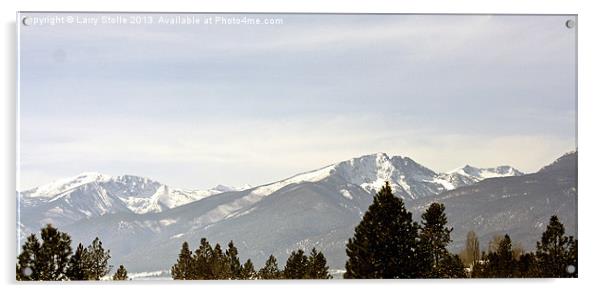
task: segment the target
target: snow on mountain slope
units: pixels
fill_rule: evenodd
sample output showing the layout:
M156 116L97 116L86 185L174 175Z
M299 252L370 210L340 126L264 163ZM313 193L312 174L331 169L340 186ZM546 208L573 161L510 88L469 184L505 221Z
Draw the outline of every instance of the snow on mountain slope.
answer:
M371 202L379 183L389 179L399 191L394 194L405 197L406 206L418 221L422 211L434 199L445 203L449 221L454 223L454 245L462 245L468 228L478 231L481 241L488 241L492 233L510 233L514 240L532 243L532 226L548 219L551 213L560 210L560 214L568 215L574 206L571 201L572 187L569 181L566 187L558 185L556 178L563 178L564 168L556 172L559 176L514 176L484 180L473 185L429 196L427 192L454 187L452 183L444 180L436 173L404 157L390 157L385 154L373 154L345 161L244 191L224 193L161 212L127 216L113 214L80 221L64 227L76 241L90 239L99 235L111 249L113 259L136 271L148 271L168 269L184 241L197 244L202 236L214 243L227 243L232 240L239 245L241 259L251 258L254 263L262 263L271 253L280 260L286 259L292 250L317 248L324 252L332 268L343 268L346 260L345 245ZM410 197L404 186L409 190L415 198ZM129 239L125 245L122 239Z
M518 176L512 176L512 172L499 172L508 175L493 178L445 192L435 196L414 201L410 205L410 210L415 214L420 214L433 202L444 203L449 225L454 227L451 237L456 240L449 246L454 251L458 251L463 247L466 234L471 230L477 233L482 243L489 240L495 235L509 234L514 242L520 242L526 250L534 249L551 216L558 215L565 226L567 234L576 236L577 216L577 154L573 152L565 155L535 173Z
M369 193L376 193L388 180L394 192L400 193L403 198L411 199L433 195L446 190L444 185L435 180L438 174L407 157L395 156L390 157L384 153L377 153L356 158L336 164L333 168L332 175L339 176L348 182L359 186Z
M450 190L460 187L474 184L483 180L491 178L515 176L520 176L525 174L510 166L500 166L492 168L479 168L468 165L453 170L447 173L442 173L438 176L440 181L449 183L449 188L445 189Z
M235 191L249 190L248 194L238 200L221 205L205 215L212 222L222 219L289 185L307 182L317 182L336 177L346 183L339 186L338 193L344 198L351 200L355 195L349 192L349 186L356 186L373 195L388 181L391 185L394 192L407 200L427 197L460 187L473 184L487 178L522 175L520 171L508 166L482 169L469 166L457 169L449 173L437 173L417 163L408 157L396 156L390 157L383 152L359 157L293 176L283 180L252 188L248 186L237 188L220 185L208 190L187 190L174 188L150 179L133 175L114 176L90 172L63 179L19 193L20 199L19 205L23 208L31 208L42 215L34 217L40 221L57 222L69 222L84 218L99 216L109 213L132 212L137 214L156 213L191 203L216 194Z
M46 223L69 223L84 218L88 218L116 213L134 213L139 214L159 212L205 198L212 195L240 189L220 185L208 190L186 190L173 188L150 179L131 175L111 176L104 174L88 172L76 176L58 180L49 184L18 193L22 217L22 221L34 226Z
M308 172L298 174L283 180L264 185L251 189L246 193L235 199L218 204L194 220L193 227L200 227L213 224L227 218L236 217L259 202L286 187L307 183L318 183L335 178L337 182L342 182L337 188L339 195L347 200L354 200L354 194L349 191L350 186L356 186L371 194L375 193L388 181L395 193L408 200L432 196L448 190L480 181L481 177L473 176L462 179L467 182L456 182L447 180L447 174L439 174L417 163L408 157L394 156L390 157L384 153L376 153L355 158ZM494 171L499 170L506 171L502 166L497 168L479 169L482 173L493 177Z
M493 168L478 168L468 165L454 170L448 173L451 174L457 174L481 180L489 178L499 177L518 176L523 175L523 173L516 169L510 166L500 166Z
M283 187L290 183L315 182L323 179L328 176L338 176L349 183L360 186L369 193L376 193L388 180L394 192L399 193L406 199L414 199L433 195L462 186L470 185L488 178L524 175L524 174L511 166L501 166L493 168L476 168L468 165L448 173L437 173L419 164L408 157L398 156L389 156L383 152L355 158L322 168L317 170L292 177L270 187L270 191L278 186ZM346 192L342 191L345 196L350 196Z

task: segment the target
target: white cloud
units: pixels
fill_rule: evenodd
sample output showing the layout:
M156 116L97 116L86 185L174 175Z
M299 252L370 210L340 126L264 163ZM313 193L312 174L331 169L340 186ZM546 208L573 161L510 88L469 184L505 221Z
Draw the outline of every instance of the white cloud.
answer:
M528 172L535 171L561 154L574 149L574 141L552 136L532 136L522 135L500 136L454 134L442 133L435 129L428 129L414 125L399 125L373 115L368 115L361 117L304 117L280 121L262 120L238 121L196 125L172 123L158 124L142 120L131 120L111 121L95 126L84 123L77 125L64 125L58 121L43 121L45 127L40 129L39 124L25 124L24 129L28 137L36 137L38 131L44 132L45 142L33 140L22 142L22 181L39 184L51 177L39 171L29 172L29 166L35 166L53 172L63 167L73 173L96 170L108 163L121 164L126 161L139 176L151 171L144 168L149 163L178 165L213 166L204 173L214 174L212 178L199 178L199 184L210 186L220 183L239 185L246 183L259 184L263 180L278 180L302 171L313 169L361 155L383 151L393 155L408 156L436 171L445 171L467 163L478 166L488 167L509 164ZM165 172L160 179L169 183L181 183L182 174L172 174ZM219 178L220 174L239 173L246 174L246 178ZM63 129L68 129L72 139L47 139L54 135L65 136Z

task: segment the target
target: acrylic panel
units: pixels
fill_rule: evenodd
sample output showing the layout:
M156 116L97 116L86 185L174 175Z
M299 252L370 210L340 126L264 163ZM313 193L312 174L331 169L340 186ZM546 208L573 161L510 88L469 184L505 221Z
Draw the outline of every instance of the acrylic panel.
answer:
M476 278L577 278L577 15L351 14L20 12L17 16L18 43L17 238L16 280L193 280Z

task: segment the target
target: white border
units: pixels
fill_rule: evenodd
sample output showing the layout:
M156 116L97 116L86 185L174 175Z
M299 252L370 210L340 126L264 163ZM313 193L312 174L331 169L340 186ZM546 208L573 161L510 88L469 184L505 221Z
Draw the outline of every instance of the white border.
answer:
M364 292L368 290L439 290L447 292L465 292L469 290L479 292L507 292L511 290L557 292L565 292L589 288L596 288L600 261L599 245L601 241L599 221L596 216L600 214L602 192L599 183L602 147L600 143L600 102L600 57L602 50L600 44L601 12L596 6L596 1L523 1L515 0L485 1L471 0L449 1L420 1L393 3L393 1L381 0L362 1L358 0L339 0L331 1L305 0L290 2L272 0L198 1L192 2L181 0L159 1L155 0L139 1L120 0L116 1L71 1L65 0L43 1L28 1L6 0L0 2L1 8L3 43L3 66L1 83L4 94L2 101L2 159L3 165L0 185L3 189L2 204L4 208L1 273L5 290L25 292L43 290L77 292L83 290L94 292L103 292L110 289L139 290L158 292L164 290L166 286L176 286L178 291L216 290L267 291L280 292L284 290L296 292L344 290L348 292ZM15 99L15 12L28 10L65 11L131 11L258 12L346 12L383 13L489 13L578 14L579 40L579 87L578 123L579 127L579 246L580 251L579 264L580 278L576 280L415 280L397 282L391 281L375 281L353 282L348 281L320 282L287 282L267 283L263 282L227 283L212 282L187 284L137 283L136 288L126 285L109 284L116 287L81 285L70 286L58 285L35 285L21 286L14 283L15 231L15 170L16 164Z

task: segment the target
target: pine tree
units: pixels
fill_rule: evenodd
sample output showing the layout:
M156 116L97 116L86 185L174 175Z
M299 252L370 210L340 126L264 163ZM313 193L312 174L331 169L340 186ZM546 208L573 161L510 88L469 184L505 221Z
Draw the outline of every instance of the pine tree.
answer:
M211 260L214 254L213 249L209 243L206 238L202 238L200 242L200 246L195 252L193 258L193 265L194 263L193 273L194 279L200 280L207 279L212 279L213 275L211 265Z
M183 244L178 258L176 264L173 265L171 271L172 278L176 280L192 280L196 279L194 268L194 262L192 257L192 253L190 250L187 242L184 242Z
M569 237L564 235L565 231L564 227L556 215L552 216L548 225L542 236L541 241L537 241L537 247L536 254L538 267L542 277L577 277L577 241L571 236ZM573 270L570 269L572 265Z
M236 247L234 245L233 241L230 241L228 245L228 249L226 251L227 260L229 264L229 269L232 276L230 277L233 279L240 279L241 277L241 269L242 269L239 258L238 257L238 251Z
M308 259L308 279L331 279L332 277L328 271L329 267L327 265L327 261L322 252L319 252L313 247L310 255Z
M498 243L497 251L487 254L487 261L484 272L484 277L505 278L510 278L516 276L516 262L513 256L512 249L512 245L510 237L506 234L503 239Z
M40 280L40 276L39 271L37 267L36 260L37 260L36 256L40 253L41 245L37 238L35 234L31 234L31 235L27 237L26 241L22 247L22 251L18 258L16 270L16 279L20 281Z
M517 263L517 277L528 278L541 277L537 269L536 258L533 253L526 253L519 256Z
M445 205L438 203L432 203L422 216L419 238L419 252L421 255L420 259L423 264L421 269L422 273L421 276L428 278L439 278L444 277L440 263L445 258L449 258L446 246L451 242L450 234L452 229L446 227L447 223L447 219L445 213Z
M214 247L212 256L211 256L209 264L211 269L211 273L209 279L215 280L219 280L230 279L231 277L230 264L226 256L223 252L219 243L216 243L215 247Z
M449 254L444 255L439 264L438 274L437 278L466 278L468 277L465 270L464 265L461 259L460 259L459 255L453 254Z
M283 277L286 279L308 279L308 270L309 264L308 257L305 255L303 250L300 249L292 252L287 261L283 271Z
M118 269L114 275L113 276L113 280L128 280L127 271L123 265L120 265Z
M417 252L418 226L412 219L411 213L406 210L403 201L399 198L394 196L388 181L385 186L375 195L372 203L356 228L354 236L348 241L346 251L348 257L344 278L414 278L418 276L419 264Z
M260 269L258 273L258 278L266 280L279 279L281 278L281 273L279 269L278 270L278 266L276 258L272 255L270 255L263 268Z
M112 267L108 265L108 261L110 258L110 250L105 251L98 237L94 239L91 245L89 245L85 254L84 255L84 262L86 269L86 280L98 280L108 274Z
M18 257L17 269L17 280L67 280L66 271L68 266L69 258L72 253L70 235L59 231L49 224L41 230L41 244L37 239L35 234L30 235L23 246L21 254Z
M245 280L252 280L257 278L257 274L255 270L254 266L250 259L248 259L244 264L240 272L240 279Z
M79 243L74 254L71 256L66 274L67 278L70 280L86 280L87 274L87 268L85 262L86 257L87 253L87 249L80 243Z

